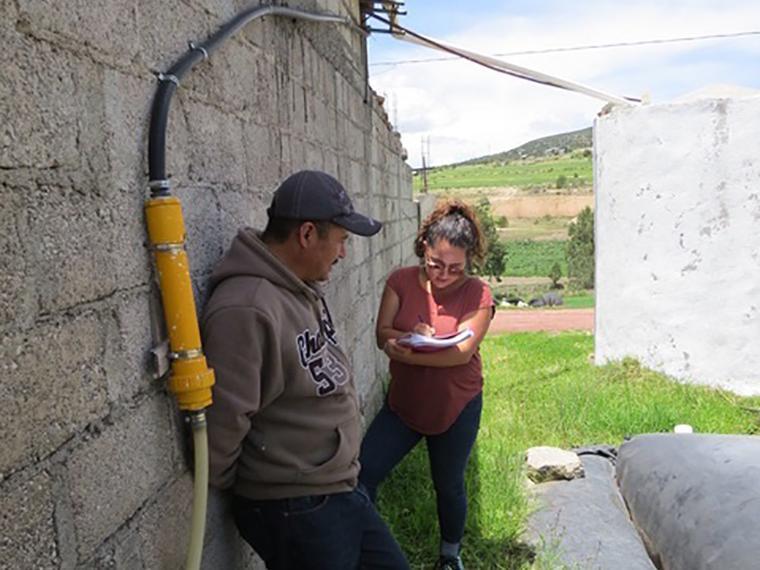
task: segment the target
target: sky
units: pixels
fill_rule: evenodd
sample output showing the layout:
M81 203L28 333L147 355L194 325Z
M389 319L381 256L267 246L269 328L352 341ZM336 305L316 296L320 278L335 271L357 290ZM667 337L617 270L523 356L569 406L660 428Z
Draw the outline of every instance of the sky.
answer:
M756 0L627 0L583 0L576 2L553 0L407 0L398 23L414 32L484 55L614 43L748 32L758 32L749 36L637 46L526 55L503 56L499 59L617 95L635 97L648 96L652 104L668 103L708 86L733 85L760 90L760 2ZM400 132L412 166L420 166L423 146L430 165L442 165L512 149L533 139L591 126L604 101L504 75L462 60L384 65L388 62L447 57L444 53L400 41L387 34L372 33L368 40L370 83L375 91L386 98L385 107L394 126ZM372 27L386 28L382 23L370 20Z

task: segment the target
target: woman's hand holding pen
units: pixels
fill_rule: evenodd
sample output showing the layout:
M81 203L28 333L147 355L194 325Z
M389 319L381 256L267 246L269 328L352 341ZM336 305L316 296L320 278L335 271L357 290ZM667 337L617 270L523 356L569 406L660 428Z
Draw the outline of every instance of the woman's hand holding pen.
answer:
M412 332L426 336L431 337L435 335L435 329L431 326L425 323L421 315L418 315L418 322L412 330Z

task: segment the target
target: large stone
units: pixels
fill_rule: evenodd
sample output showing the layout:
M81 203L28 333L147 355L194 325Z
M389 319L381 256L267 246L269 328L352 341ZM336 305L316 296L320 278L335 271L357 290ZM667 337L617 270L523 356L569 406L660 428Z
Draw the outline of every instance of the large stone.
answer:
M539 561L542 556L554 563L551 568L576 568L586 570L655 570L653 565L630 519L624 502L616 485L614 466L603 457L583 455L583 463L586 474L584 478L567 481L555 481L533 486L531 491L536 507L528 518L526 540L539 550Z
M3 444L0 448L0 473L10 471L51 453L89 423L104 414L107 402L106 382L101 362L104 350L105 326L96 313L88 313L73 319L47 323L29 331L3 335L0 340L0 431L3 435Z
M9 570L27 568L43 570L59 568L60 561L57 550L55 533L52 483L50 477L44 472L32 477L19 477L0 485L0 568Z
M569 480L585 476L583 466L577 454L573 452L554 447L541 446L529 448L526 454L527 474L530 480L537 483L556 480Z

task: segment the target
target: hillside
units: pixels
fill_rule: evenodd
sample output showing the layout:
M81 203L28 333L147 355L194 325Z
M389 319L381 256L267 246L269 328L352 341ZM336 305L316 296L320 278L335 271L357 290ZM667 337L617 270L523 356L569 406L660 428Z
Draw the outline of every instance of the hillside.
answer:
M513 149L464 161L450 166L498 163L503 162L523 159L540 158L565 154L580 149L590 149L592 145L592 128L588 128L535 139Z
M496 188L508 187L530 192L553 190L563 193L588 192L592 183L592 132L590 128L539 138L507 151L471 159L453 164L430 168L426 173L428 190L445 191L457 189ZM413 181L414 191L422 191L425 179L421 170L417 168Z
M529 193L552 191L565 194L580 192L589 192L592 184L592 162L591 153L584 150L576 150L568 153L542 158L530 158L505 161L463 163L459 165L432 168L427 171L428 190L436 192L441 191L448 192L453 190L462 191L472 189L495 188L510 188ZM418 170L413 179L413 186L416 191L422 191L424 176Z

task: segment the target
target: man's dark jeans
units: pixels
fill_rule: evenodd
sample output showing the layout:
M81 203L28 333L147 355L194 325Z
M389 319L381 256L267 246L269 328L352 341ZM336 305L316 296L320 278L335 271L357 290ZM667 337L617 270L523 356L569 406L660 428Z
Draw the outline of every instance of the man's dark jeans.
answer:
M242 536L265 562L269 570L350 570L365 569L408 570L409 566L400 548L376 510L364 489L360 487L350 492L328 495L318 495L287 499L254 501L236 495L233 501L233 510L237 526Z

